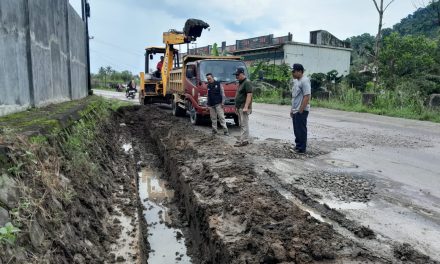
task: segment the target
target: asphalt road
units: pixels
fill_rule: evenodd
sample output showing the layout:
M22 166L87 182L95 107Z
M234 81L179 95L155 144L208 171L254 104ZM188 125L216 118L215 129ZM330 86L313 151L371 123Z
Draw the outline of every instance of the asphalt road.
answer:
M281 160L272 161L272 165L285 183L294 182L296 176L303 176L308 173L332 173L353 175L367 179L375 185L375 195L368 203L343 202L322 190L320 201L342 212L349 218L369 227L379 234L380 239L409 243L417 249L435 259L440 261L440 124L436 123L395 118L362 113L356 113L316 108L312 107L308 121L309 149L325 150L326 154L294 163ZM250 122L250 134L256 141L267 140L280 140L289 144L293 143L292 121L289 115L289 106L254 104ZM95 90L95 94L125 100L124 93ZM231 125L231 143L239 134L239 130ZM209 126L201 126L196 129L209 132ZM137 99L131 101L138 103Z
M139 105L138 94L136 94L136 98L134 99L130 99L126 98L125 93L126 92L119 92L107 90L102 90L94 89L93 92L94 94L105 97L106 98L117 99L125 101L130 101Z
M308 120L309 148L327 149L330 153L306 160L290 170L326 172L354 175L368 179L376 186L375 190L377 193L369 203L344 203L322 192L322 202L344 213L350 218L370 227L386 239L409 243L422 252L440 261L440 124L360 113L347 112L327 109L312 108ZM290 106L255 104L250 120L251 135L261 140L271 138L286 140L293 143L293 132L291 119L289 116ZM273 167L284 167L288 162L277 161ZM294 181L283 176L285 182ZM285 172L291 176L296 174Z

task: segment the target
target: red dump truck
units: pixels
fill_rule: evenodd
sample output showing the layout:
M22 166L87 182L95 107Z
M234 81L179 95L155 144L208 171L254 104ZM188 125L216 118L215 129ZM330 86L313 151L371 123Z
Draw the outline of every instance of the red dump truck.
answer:
M209 117L209 110L207 106L207 84L206 73L212 73L216 80L219 81L225 92L226 96L224 110L226 118L233 118L235 123L238 124L238 117L235 112L235 96L238 86L238 84L235 79L234 73L238 67L242 67L246 69L244 62L239 57L227 56L222 57L210 56L204 56L188 55L183 58L183 67L178 69L171 69L169 87L173 98L172 102L173 114L177 116L185 116L188 112L192 124L198 124Z

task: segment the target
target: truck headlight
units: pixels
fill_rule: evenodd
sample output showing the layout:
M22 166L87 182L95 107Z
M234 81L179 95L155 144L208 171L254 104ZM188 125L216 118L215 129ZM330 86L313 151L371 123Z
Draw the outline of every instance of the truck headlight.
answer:
M198 104L202 106L207 106L207 97L205 96L201 96L199 97L198 98Z

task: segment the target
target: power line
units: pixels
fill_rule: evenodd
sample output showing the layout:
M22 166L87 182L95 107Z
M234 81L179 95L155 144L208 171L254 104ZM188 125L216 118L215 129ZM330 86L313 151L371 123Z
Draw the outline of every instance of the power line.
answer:
M126 53L128 53L134 56L145 56L143 55L145 54L136 52L129 50L126 49L126 48L110 43L104 42L106 41L99 40L95 38L93 40L101 44L113 47L118 49L118 51L122 51Z
M132 67L134 66L123 63L122 64L119 60L105 54L92 49L90 50L101 59L105 60L108 63L112 66L116 68L119 68L121 65L126 67L129 69L134 68ZM115 64L116 63L118 64Z

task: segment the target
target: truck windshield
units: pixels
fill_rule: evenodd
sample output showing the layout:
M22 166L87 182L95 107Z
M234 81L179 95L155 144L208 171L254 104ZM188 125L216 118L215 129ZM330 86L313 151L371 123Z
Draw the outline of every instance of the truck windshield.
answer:
M217 81L224 82L230 82L236 80L235 75L233 75L238 67L242 67L246 69L245 70L246 76L248 76L247 71L245 64L241 61L231 60L208 60L200 62L200 77L202 81L207 81L206 76L207 73L212 73L214 77Z

